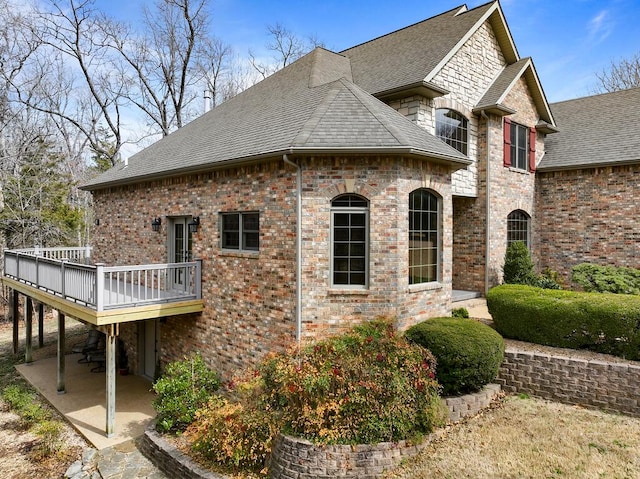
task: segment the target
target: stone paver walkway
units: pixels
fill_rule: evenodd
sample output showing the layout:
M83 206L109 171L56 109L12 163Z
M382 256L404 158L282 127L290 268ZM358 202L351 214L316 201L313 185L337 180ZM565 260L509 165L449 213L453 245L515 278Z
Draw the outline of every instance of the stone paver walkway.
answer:
M138 450L133 439L102 450L88 449L84 452L82 459L71 465L65 474L65 478L72 479L169 479Z

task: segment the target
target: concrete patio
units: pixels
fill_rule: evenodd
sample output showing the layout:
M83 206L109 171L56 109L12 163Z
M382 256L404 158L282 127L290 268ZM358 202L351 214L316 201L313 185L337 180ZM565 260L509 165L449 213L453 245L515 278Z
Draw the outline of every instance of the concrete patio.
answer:
M116 399L115 432L112 438L107 438L105 433L106 417L106 380L104 372L91 372L92 367L97 365L78 364L81 354L66 355L66 369L65 376L66 394L57 394L57 358L41 359L29 364L22 364L16 367L19 373L43 395L51 405L63 415L79 433L83 435L91 444L99 450L127 441L142 435L147 425L155 416L155 412L151 404L155 396L151 389L151 382L138 375L116 376Z

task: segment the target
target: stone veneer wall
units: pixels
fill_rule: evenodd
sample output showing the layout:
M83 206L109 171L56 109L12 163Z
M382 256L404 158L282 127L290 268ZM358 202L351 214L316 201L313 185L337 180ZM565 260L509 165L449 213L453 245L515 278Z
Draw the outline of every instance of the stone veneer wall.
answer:
M537 352L508 346L496 381L505 392L524 393L551 400L569 404L580 404L614 412L640 417L640 403L638 395L638 386L640 382L640 363L619 361L604 355L596 355L591 359L571 356L573 352L559 349L552 353Z
M538 245L533 255L539 268L549 267L557 271L569 282L571 268L579 263L588 262L604 265L624 266L638 268L640 255L640 223L637 219L638 207L638 192L640 188L640 165L629 165L612 167L537 173L536 200L536 209Z

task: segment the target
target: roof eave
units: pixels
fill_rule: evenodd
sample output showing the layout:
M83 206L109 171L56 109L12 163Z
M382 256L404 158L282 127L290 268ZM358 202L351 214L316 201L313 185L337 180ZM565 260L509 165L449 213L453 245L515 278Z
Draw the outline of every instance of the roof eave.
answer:
M450 91L434 84L430 82L421 81L378 92L372 95L379 99L388 101L410 96L419 95L430 99L446 95L450 93Z
M599 168L636 165L640 165L640 159L634 159L630 160L626 160L603 162L595 162L579 164L550 166L546 167L540 164L535 171L543 173L560 171L581 170Z
M441 164L448 164L453 170L462 169L473 162L468 159L431 152L422 149L406 146L400 147L331 147L327 148L309 147L293 147L243 158L231 159L189 168L182 168L144 175L107 181L101 183L80 185L80 189L88 191L94 191L163 179L165 178L207 172L271 160L278 160L285 154L293 156L334 155L359 154L376 155L402 155L426 159Z
M496 103L496 104L477 106L471 111L475 114L480 114L484 111L485 113L489 113L500 117L511 115L516 113L517 111L502 104Z
M536 130L542 133L547 134L551 134L556 133L560 131L557 127L546 122L541 120L536 125Z

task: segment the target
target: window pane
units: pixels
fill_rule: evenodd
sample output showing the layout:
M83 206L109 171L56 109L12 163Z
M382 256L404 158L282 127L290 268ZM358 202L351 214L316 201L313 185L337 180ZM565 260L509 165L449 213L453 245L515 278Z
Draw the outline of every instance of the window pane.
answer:
M438 199L436 195L427 190L421 189L411 193L409 199L410 208L409 217L409 284L415 284L433 281L437 281L437 276L439 260L439 241L440 217Z
M255 213L242 214L243 222L243 229L246 233L246 231L259 231L259 214Z
M223 231L239 231L239 214L226 214L222 216L223 220Z
M222 247L230 249L239 249L239 237L237 233L224 232L222 238Z
M334 241L349 241L349 231L351 231L347 228L335 228L334 231Z
M333 284L340 285L365 285L367 274L367 213L362 210L362 206L367 204L366 200L353 195L344 195L332 201L332 206L339 206L343 211L353 207L353 212L341 211L332 212L333 226L333 240L332 251L333 255L332 266L333 270L332 277Z
M259 250L259 233L253 232L243 232L243 249L250 250Z
M467 154L467 149L468 123L466 117L456 111L448 109L436 109L436 136L465 155Z

